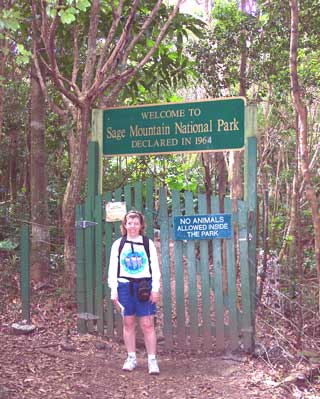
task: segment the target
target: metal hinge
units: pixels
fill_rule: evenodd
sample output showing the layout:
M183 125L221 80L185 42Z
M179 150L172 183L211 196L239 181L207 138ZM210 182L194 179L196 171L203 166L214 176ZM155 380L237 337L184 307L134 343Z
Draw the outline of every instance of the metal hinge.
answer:
M85 312L83 313L78 313L77 315L79 319L86 320L99 320L99 317L98 316L91 313Z
M93 227L99 223L91 221L83 220L78 220L80 221L76 221L75 226L76 228L80 229L84 229L88 227Z

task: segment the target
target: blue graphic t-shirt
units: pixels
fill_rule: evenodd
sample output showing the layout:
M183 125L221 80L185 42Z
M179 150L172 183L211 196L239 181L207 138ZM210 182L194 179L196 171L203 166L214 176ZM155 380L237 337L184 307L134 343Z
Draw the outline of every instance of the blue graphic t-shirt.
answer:
M125 272L133 276L138 274L142 272L147 264L147 256L142 246L141 251L137 251L136 247L133 252L130 247L125 246L122 251L121 254L120 264Z
M119 264L120 268L119 272L119 277L130 278L134 278L138 279L151 277L151 271L149 267L149 261L147 253L143 243L142 237L139 237L137 241L126 241L121 251L120 256L120 260Z

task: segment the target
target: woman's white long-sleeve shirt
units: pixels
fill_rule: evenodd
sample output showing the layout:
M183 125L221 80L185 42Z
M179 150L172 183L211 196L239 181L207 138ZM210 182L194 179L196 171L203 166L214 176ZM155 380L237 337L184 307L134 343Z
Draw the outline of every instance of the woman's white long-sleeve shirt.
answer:
M149 239L149 245L151 268L152 274L150 275L148 256L143 245L143 239L140 234L136 239L130 239L130 242L125 242L120 255L120 272L118 278L118 258L119 246L122 238L117 239L113 244L111 248L108 277L108 285L111 289L111 299L114 299L117 295L118 281L127 282L126 278L152 278L152 292L159 292L161 275L160 270L157 252L153 241ZM136 245L135 242L140 244Z

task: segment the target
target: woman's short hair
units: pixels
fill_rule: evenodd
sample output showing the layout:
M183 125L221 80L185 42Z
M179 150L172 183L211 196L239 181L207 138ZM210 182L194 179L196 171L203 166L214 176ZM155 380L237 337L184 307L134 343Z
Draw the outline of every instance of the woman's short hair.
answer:
M139 219L141 226L139 234L142 235L145 233L146 225L146 223L144 215L140 212L138 211L132 210L128 212L127 212L122 221L120 227L121 233L123 236L127 235L127 230L125 226L127 222L128 219L133 218L139 218Z

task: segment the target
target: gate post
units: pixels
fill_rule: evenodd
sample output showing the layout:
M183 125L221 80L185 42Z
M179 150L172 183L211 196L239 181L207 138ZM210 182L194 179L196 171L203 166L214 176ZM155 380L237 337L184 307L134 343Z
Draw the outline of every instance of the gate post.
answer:
M99 176L101 172L99 168L99 143L96 141L91 141L88 146L88 161L87 184L86 200L84 208L86 220L94 221L95 214L96 198L99 188ZM87 296L86 301L87 311L97 316L97 305L95 296L96 288L96 255L95 251L96 247L96 229L94 228L85 230L85 250L86 284Z
M77 227L77 223L83 220L83 207L78 204L75 209L76 219L76 269L76 289L77 307L77 311L78 315L82 313L83 315L86 311L86 304L85 269L85 262L84 239L84 229ZM77 328L79 333L86 333L87 331L86 321L78 317L77 322Z
M257 105L250 105L246 107L246 129L245 127L246 136L244 174L245 201L247 202L248 210L248 257L250 277L250 284L253 331L253 350L254 348L255 326L256 294L257 262L256 258L257 228L256 230L257 208Z
M103 160L102 162L103 157L102 153L103 143L103 110L97 109L93 109L92 112L92 141L97 143L98 144L97 149L97 167L98 171L97 180L97 189L99 194L102 194L102 171L103 165L102 167Z
M29 231L29 227L26 223L22 225L21 232L21 261L20 268L21 266L20 277L21 294L22 310L22 319L27 321L28 324L30 324L30 252Z
M88 161L87 184L87 190L86 194L87 198L91 198L92 201L94 201L95 197L98 193L99 187L99 177L100 173L99 164L99 143L96 141L91 141L88 146Z
M162 295L163 301L164 318L163 321L163 330L165 342L165 346L168 350L172 349L173 345L173 336L172 313L171 283L170 266L170 258L169 235L169 224L167 202L167 192L165 188L161 188L159 193L160 209L159 215L160 217L160 231L161 253L162 260L161 264L163 291Z

